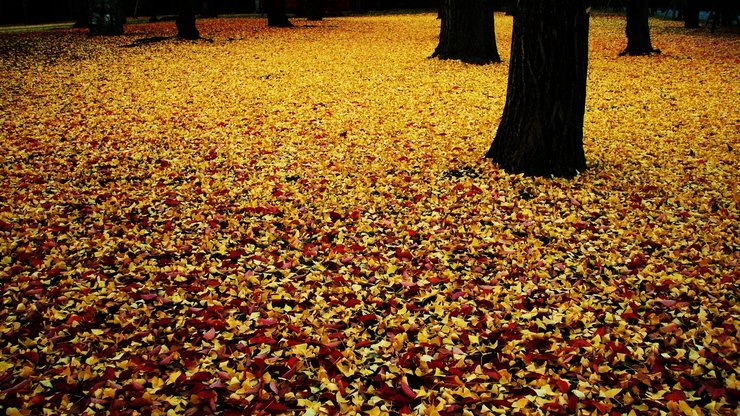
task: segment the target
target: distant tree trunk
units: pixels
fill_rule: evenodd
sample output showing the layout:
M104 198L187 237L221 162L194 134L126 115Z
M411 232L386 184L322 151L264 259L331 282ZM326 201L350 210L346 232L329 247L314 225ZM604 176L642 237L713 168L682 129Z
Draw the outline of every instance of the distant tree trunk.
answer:
M432 56L442 59L457 59L465 62L481 64L501 61L496 44L493 11L489 0L444 0L441 12L439 43Z
M507 96L502 118L493 142L486 156L508 172L539 176L550 176L571 177L586 168L586 162L583 147L583 123L585 107L588 52L588 31L589 23L584 0L562 0L554 1L532 0L519 0L514 19Z
M196 26L195 19L195 0L178 0L178 16L176 20L176 24L178 31L177 37L190 40L196 40L201 38L200 34Z
M323 0L308 0L307 20L312 21L321 21L323 17Z
M75 0L73 4L74 5L75 23L73 27L78 28L90 28L90 6L87 0Z
M626 49L619 55L629 55L634 56L656 54L660 53L660 49L654 49L651 43L649 27L649 13L648 0L626 0L625 3L627 8L626 13L626 35L628 42Z
M286 13L285 4L285 0L266 0L265 5L268 21L268 26L273 27L291 27L293 26L287 17Z
M90 0L90 35L120 35L124 33L123 26L125 22L125 17L122 12L121 5L119 0Z
M699 18L701 6L701 0L687 0L684 12L684 22L686 28L699 28Z

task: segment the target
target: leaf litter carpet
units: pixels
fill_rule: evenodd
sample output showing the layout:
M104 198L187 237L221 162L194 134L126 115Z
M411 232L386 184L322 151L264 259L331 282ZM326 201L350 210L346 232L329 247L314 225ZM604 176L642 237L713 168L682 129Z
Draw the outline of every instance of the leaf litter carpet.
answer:
M130 25L122 38L92 38L77 30L0 35L0 407L5 415L68 414L428 414L529 414L732 415L738 407L739 266L738 117L740 42L737 36L685 31L678 22L652 21L653 42L664 54L651 57L616 57L625 44L623 17L593 16L584 143L590 168L571 181L506 175L482 157L493 137L505 100L512 19L497 14L498 42L505 64L480 66L427 59L436 45L438 22L428 14L328 19L289 30L266 28L262 19L200 19L199 28L213 43L166 40L123 48L139 38L174 35L173 23Z

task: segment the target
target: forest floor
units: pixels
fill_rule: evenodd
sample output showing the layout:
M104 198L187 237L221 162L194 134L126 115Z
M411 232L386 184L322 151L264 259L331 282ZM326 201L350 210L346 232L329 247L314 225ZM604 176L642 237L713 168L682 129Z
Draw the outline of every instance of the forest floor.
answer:
M122 37L90 37L81 29L0 35L0 408L5 415L86 414L525 414L733 415L740 399L739 365L740 129L740 37L683 29L680 22L652 20L653 43L664 54L647 57L617 57L625 44L623 16L593 16L584 145L589 168L571 180L510 176L483 158L504 108L512 18L496 14L498 44L504 64L481 66L427 59L436 46L439 23L433 14L324 19L290 29L270 29L259 19L213 19L198 21L201 34L214 42L168 39L127 48L137 39L173 36L174 22L130 25Z

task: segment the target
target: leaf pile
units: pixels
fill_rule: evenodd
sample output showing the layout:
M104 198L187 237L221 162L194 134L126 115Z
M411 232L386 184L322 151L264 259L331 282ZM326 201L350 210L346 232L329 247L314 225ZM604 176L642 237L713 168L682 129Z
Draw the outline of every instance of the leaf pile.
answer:
M507 175L483 159L503 109L508 65L476 66L426 59L435 46L439 26L433 14L329 19L291 30L269 30L260 19L199 20L199 29L214 43L167 40L124 49L137 38L173 35L172 24L133 25L122 38L91 38L77 30L0 36L0 406L6 414L430 414L734 414L740 395L738 364L740 248L738 171L740 39L686 32L675 22L653 21L653 41L665 54L652 57L616 58L624 43L622 17L592 17L589 85L585 129L588 170L571 181ZM508 61L511 18L497 15L499 47Z

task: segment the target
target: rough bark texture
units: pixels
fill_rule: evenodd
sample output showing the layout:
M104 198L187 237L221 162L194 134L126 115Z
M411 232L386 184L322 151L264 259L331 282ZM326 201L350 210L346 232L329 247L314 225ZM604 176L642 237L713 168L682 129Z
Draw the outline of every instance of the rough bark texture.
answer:
M686 28L700 28L699 19L701 4L701 0L687 0L684 12L684 22Z
M90 29L89 31L91 35L120 35L124 33L123 26L125 22L125 18L121 12L121 6L119 0L90 0Z
M648 0L625 0L626 10L626 35L628 42L626 49L619 55L628 55L635 56L655 54L661 53L659 49L654 49L651 42L649 27L649 13Z
M441 19L439 43L432 56L442 59L455 59L470 63L483 64L501 61L496 45L494 26L493 10L489 0L443 0L441 10Z
M266 0L265 5L268 21L268 26L273 27L291 27L293 26L287 17L286 13L285 4L285 0Z
M520 0L515 11L507 94L503 116L492 144L486 156L510 173L522 173L527 175L571 177L586 168L586 162L583 147L583 123L585 107L588 52L588 17L584 0Z
M196 7L195 0L178 0L178 16L176 22L178 32L177 37L184 39L194 40L202 38L196 26L195 11Z

